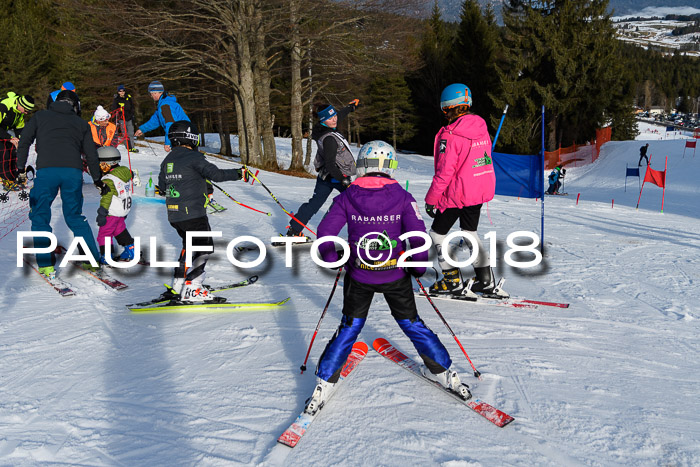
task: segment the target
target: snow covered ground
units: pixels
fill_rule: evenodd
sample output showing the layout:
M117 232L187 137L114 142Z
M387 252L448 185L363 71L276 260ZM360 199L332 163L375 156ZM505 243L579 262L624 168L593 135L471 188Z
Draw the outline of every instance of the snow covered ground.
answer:
M666 19L662 19L667 15L692 15L700 13L700 9L689 6L684 7L648 7L637 13L612 17L613 24L617 31L619 40L633 43L645 48L652 47L668 49L672 50L687 47L698 41L698 32L675 36L671 34L675 28L692 26L695 22ZM684 50L685 55L699 57L700 53L696 50ZM644 20L639 18L650 18Z
M506 289L514 296L570 303L570 308L517 309L440 301L436 303L483 376L482 382L472 377L470 366L426 300L417 301L422 318L440 336L476 396L516 417L507 428L498 428L371 351L326 407L299 445L287 453L286 465L686 465L700 465L700 341L698 278L700 274L700 154L684 153L682 140L650 140L653 168L663 170L664 157L669 156L664 213L660 213L661 189L647 183L637 211L638 181L630 177L624 193L625 166L637 166L640 141L607 143L597 163L568 170L564 188L570 196L546 197L545 259L539 267L515 270L504 263L507 234L520 230L540 231L540 201L497 196L483 212L479 233L495 232L498 240L498 274L507 278ZM13 234L1 240L0 266L6 271L0 290L4 306L0 318L0 465L24 466L35 465L257 465L267 461L279 435L296 417L314 386L313 370L300 375L299 370L335 275L314 265L307 250L294 251L294 267L285 269L283 252L269 247L265 263L253 270L236 270L223 255L226 243L240 235L253 235L265 240L285 230L288 218L261 186L230 182L221 185L241 202L274 214L270 217L239 207L219 193L214 197L229 210L209 217L213 229L224 231L207 282L221 284L259 273L258 284L221 294L233 301L265 301L292 298L282 311L216 314L131 315L123 305L158 296L172 271L141 268L115 273L130 287L115 293L69 269L59 271L79 291L75 297L61 298L32 271L16 267L16 241ZM158 238L161 259L176 259L180 240L167 222L162 199L144 197L141 186L127 223L133 235ZM382 297L377 297L360 338L369 344L383 336L414 358L415 350L396 326ZM287 209L294 210L310 196L315 181L262 172L258 175ZM431 183L432 159L416 155L401 155L397 179L421 201ZM341 294L339 289L319 332L308 363L311 370L340 319ZM164 150L155 144L130 157L144 180L156 175ZM86 183L84 211L93 226L99 195ZM53 228L63 244L72 239L55 201ZM279 140L280 159L289 160L289 141ZM220 167L238 167L235 163L209 158ZM316 227L323 212L310 221ZM252 251L240 257L254 259Z

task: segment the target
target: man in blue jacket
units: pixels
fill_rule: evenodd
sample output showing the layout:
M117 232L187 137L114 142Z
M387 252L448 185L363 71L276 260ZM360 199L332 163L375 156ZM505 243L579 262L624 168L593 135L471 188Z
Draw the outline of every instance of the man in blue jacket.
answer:
M170 126L176 121L191 121L176 100L176 96L166 93L163 84L159 81L153 81L148 85L148 90L153 100L157 103L157 107L156 111L150 119L142 125L139 128L135 133L136 138L159 127L164 128L165 136L164 148L166 152L171 152L171 143L168 136Z
M75 86L72 82L69 81L62 83L60 89L54 91L49 94L46 105L46 109L49 109L51 104L56 101L57 96L61 91L66 90L72 91L78 93Z

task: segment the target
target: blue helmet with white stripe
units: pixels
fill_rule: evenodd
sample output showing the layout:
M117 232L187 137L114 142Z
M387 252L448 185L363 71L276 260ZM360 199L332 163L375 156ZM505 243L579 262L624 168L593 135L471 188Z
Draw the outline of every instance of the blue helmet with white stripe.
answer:
M397 156L393 146L383 141L376 140L367 143L363 145L358 154L356 165L357 167L357 175L362 176L368 173L375 172L380 172L391 175L398 166Z
M459 83L455 83L446 87L442 92L440 101L440 107L444 110L461 105L466 105L470 107L472 106L472 95L470 90L466 85Z

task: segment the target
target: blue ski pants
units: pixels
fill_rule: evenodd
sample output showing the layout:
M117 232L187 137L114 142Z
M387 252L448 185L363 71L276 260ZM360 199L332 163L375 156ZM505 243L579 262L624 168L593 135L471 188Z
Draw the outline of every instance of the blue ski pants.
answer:
M452 362L448 352L435 333L427 327L418 315L411 283L410 276L386 284L367 284L356 281L346 274L343 288L344 294L343 315L340 325L332 339L328 343L319 361L316 375L322 379L333 383L337 382L341 369L366 321L371 303L375 293L382 293L396 322L410 340L428 368L433 373L440 373L449 368Z
M338 181L334 179L325 180L320 177L317 177L313 195L311 199L299 207L298 211L294 214L297 219L304 224L308 224L309 220L318 212L331 194L334 189L342 193L347 188ZM294 233L300 233L304 227L293 218L289 224Z
M82 237L94 258L98 261L100 254L92 230L86 219L82 214L83 200L83 172L79 169L64 167L50 167L37 170L33 187L30 192L30 212L29 217L32 223L31 230L35 232L53 232L50 224L51 218L51 206L60 190L64 220L76 238ZM54 260L52 253L36 254L37 263L39 267L51 266ZM34 247L48 247L50 242L48 238L39 237L34 240Z

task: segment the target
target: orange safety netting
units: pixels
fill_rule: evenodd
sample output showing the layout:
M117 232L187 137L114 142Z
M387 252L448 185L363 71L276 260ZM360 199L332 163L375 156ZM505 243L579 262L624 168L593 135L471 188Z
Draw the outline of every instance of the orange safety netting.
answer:
M545 170L550 170L557 166L574 166L572 167L587 165L595 161L599 156L602 145L611 140L611 127L606 127L601 129L596 129L596 138L582 145L576 145L558 149L554 151L545 151Z

